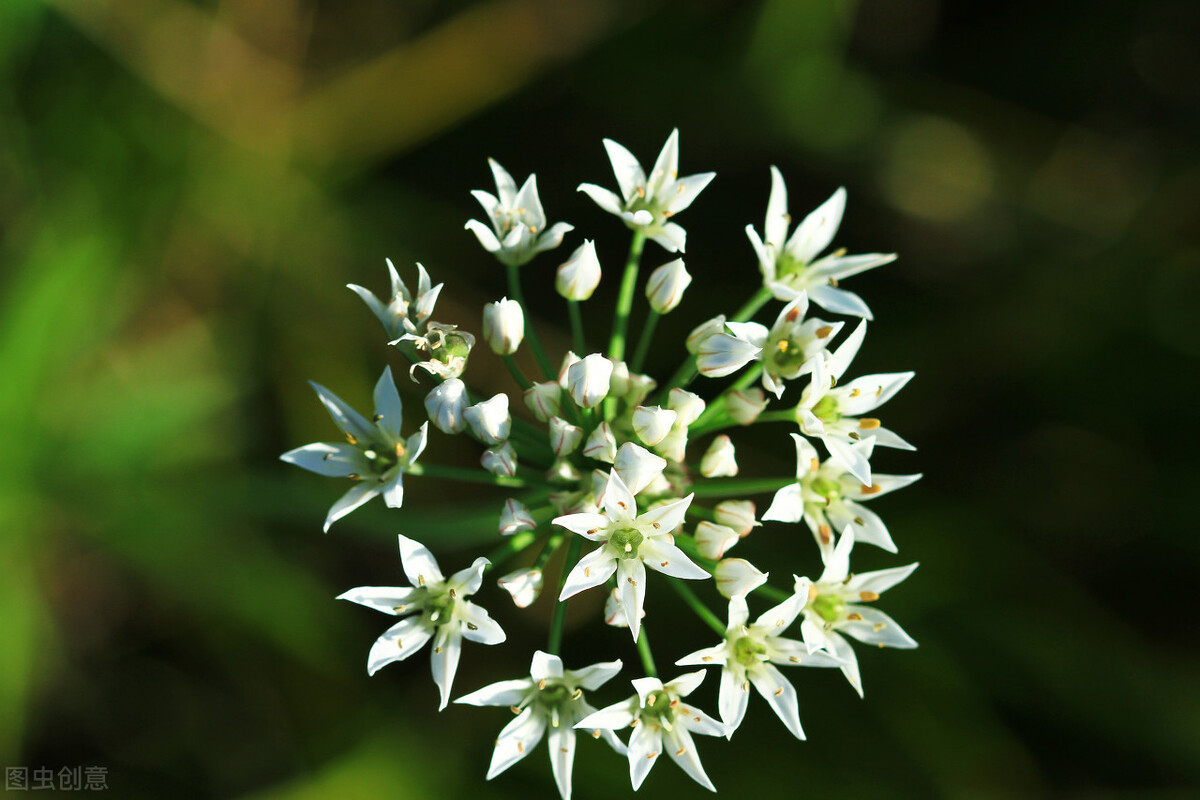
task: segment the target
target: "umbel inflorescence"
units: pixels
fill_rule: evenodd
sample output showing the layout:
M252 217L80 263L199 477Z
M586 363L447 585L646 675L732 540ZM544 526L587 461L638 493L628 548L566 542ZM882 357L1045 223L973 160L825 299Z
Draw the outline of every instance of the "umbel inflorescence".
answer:
M675 220L711 182L714 173L678 176L678 133L673 131L649 173L621 144L605 139L618 191L587 183L578 187L633 232L605 350L589 351L578 305L590 299L603 274L592 240L584 240L557 269L555 286L568 305L575 349L551 360L526 318L519 271L538 254L557 248L573 226L548 222L532 175L520 187L498 163L490 161L497 192L475 191L487 219L465 225L507 270L510 296L484 307L481 334L489 349L503 358L520 391L481 398L462 380L477 338L453 324L433 320L440 290L420 264L414 293L388 261L392 287L386 300L352 284L383 326L389 341L409 360L412 380L431 382L419 426L406 421L391 369L385 368L374 390L374 411L361 415L328 389L312 384L345 440L307 445L283 454L283 460L351 484L329 510L324 529L379 494L392 509L403 506L405 476L492 483L512 490L497 514L499 547L448 577L425 545L401 533L398 538L406 586L353 588L340 597L396 617L367 655L370 673L428 647L442 708L449 702L464 640L490 646L506 642L504 630L474 598L493 564L524 563L496 580L519 609L531 605L547 581L558 594L545 650L533 652L529 676L505 679L456 699L461 704L508 707L516 714L499 734L487 778L506 770L546 737L554 776L563 799L569 798L577 729L591 734L628 759L631 782L636 790L662 753L711 790L692 736L732 737L744 718L753 688L794 736L803 740L796 691L781 667L836 667L861 696L862 684L851 639L882 647L913 648L916 643L877 605L882 593L908 577L917 565L853 574L849 559L856 543L898 550L884 522L864 504L921 476L875 474L870 463L876 447L914 449L872 414L907 383L913 372L845 377L864 338L871 309L840 281L894 259L894 255L829 252L843 214L847 194L841 189L792 229L783 177L774 167L763 231L746 226L762 280L744 306L699 324L677 349L683 364L665 380L641 372L653 339L657 317L675 311L692 280L682 257L656 267L645 280L646 320L631 355L626 347L645 241L650 239L672 254L685 250L686 232ZM588 592L605 595L603 623L629 629L641 664L629 672L634 694L597 710L593 698L624 668L620 659L567 670L560 653L568 599ZM673 590L713 633L677 665L700 667L662 682L655 669L645 618L650 594ZM770 582L766 567L790 576L788 564L754 564L726 553L763 522L801 523L810 531L824 565L819 577ZM740 427L771 423L791 425L796 455L795 478L740 480L735 440ZM441 435L467 435L481 445L480 471L421 462L431 426ZM717 715L709 715L687 699L712 669L720 683ZM512 356L522 345L531 349L542 380L528 379ZM697 378L732 378L731 383L699 387L709 400L689 390ZM542 575L553 553L566 558L561 573ZM761 517L749 495L775 492ZM753 321L774 299L782 307Z

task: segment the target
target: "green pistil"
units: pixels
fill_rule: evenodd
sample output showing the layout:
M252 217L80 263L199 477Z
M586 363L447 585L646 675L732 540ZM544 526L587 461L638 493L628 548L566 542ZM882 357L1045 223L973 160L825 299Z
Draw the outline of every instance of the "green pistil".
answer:
M382 475L396 465L399 459L395 448L377 447L372 446L364 449L363 454L372 465L373 469L377 474Z
M767 648L760 642L749 636L743 636L734 643L734 656L738 663L746 667L751 667L761 662L759 657L766 654Z
M840 494L840 485L837 481L823 477L816 477L811 482L810 487L812 491L828 500L832 500Z
M825 422L832 423L841 419L842 415L839 410L838 402L836 398L830 395L826 395L817 402L812 409L812 413L819 419Z
M638 548L645 537L635 528L622 528L614 531L610 537L609 542L623 558L637 558Z
M840 620L844 615L846 606L845 602L840 596L832 594L820 594L812 602L812 607L823 620L830 623Z
M462 334L451 332L445 335L441 344L433 349L431 354L435 360L446 362L455 357L468 357L471 348L468 340Z
M448 621L453 612L456 598L451 595L450 591L437 594L431 594L426 606L426 613L430 621L438 623L443 623Z
M776 273L779 278L794 276L800 276L807 266L805 262L785 254L778 259L776 263Z
M671 706L672 700L669 694L663 689L650 694L641 713L642 718L657 719L668 731L671 727L670 722L674 715Z
M770 361L774 368L773 372L787 372L798 370L803 364L805 360L804 348L795 339L779 339L769 346L770 354Z

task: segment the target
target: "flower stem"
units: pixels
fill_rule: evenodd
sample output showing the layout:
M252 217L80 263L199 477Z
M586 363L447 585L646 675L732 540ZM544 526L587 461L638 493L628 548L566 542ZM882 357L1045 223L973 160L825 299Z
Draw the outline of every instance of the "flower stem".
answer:
M742 494L755 494L772 492L796 482L794 477L785 478L775 477L776 478L713 479L697 481L692 488L696 497L719 497Z
M796 422L796 414L795 409L785 409L762 413L756 418L755 423L764 422Z
M497 476L475 468L464 468L424 463L411 465L407 470L408 474L443 478L474 483L490 484L514 488L523 488L531 484L524 479L515 477Z
M648 677L658 677L658 675L651 651L645 626L642 626L639 632L639 637L637 643L638 652L644 669Z
M734 322L744 322L750 320L773 296L767 288L761 288L728 320ZM667 394L672 388L684 388L697 376L696 359L695 355L689 355L685 361L670 378L662 391Z
M510 374L523 391L530 388L532 384L519 367L512 355L504 355L503 360Z
M568 600L558 599L556 603L551 622L547 648L547 652L552 655L558 655L560 650L566 611ZM572 536L563 565L559 582L559 588L560 592L571 569L576 565L584 539L580 536Z
M573 300L567 300L573 336L573 344L576 353L581 355L586 354L586 345L584 335L582 318L579 301Z
M670 583L680 596L705 623L717 633L724 636L727 628L720 620L697 596L687 583L679 579L671 578Z
M658 319L661 315L652 309L649 314L641 333L637 347L630 368L631 373L640 373L651 342Z
M634 232L629 251L615 309L613 327L608 350L608 357L615 361L624 359L626 334L638 275L640 259L646 238L643 230L639 228Z
M529 308L524 298L519 275L519 267L512 265L508 265L507 270L508 287L510 295L521 305L522 311L527 315L526 339L542 371L548 379L555 374L538 338L534 327L528 318Z
M529 547L538 538L534 531L523 531L510 537L488 554L489 565L485 569L492 568Z

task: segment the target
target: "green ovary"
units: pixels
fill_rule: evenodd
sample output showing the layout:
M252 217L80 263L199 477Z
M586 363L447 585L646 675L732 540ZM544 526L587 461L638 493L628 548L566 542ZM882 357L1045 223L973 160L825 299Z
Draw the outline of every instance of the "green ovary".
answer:
M804 348L796 341L792 339L780 339L769 346L770 362L773 367L772 372L787 374L800 369L805 360Z
M633 528L622 528L614 531L610 537L609 542L619 553L624 558L637 558L638 548L644 538L640 531Z
M844 600L840 596L831 594L820 594L812 602L812 607L821 618L827 622L832 623L838 621L844 616L846 605Z
M760 656L766 655L767 649L765 645L751 637L747 636L737 640L734 645L734 657L742 666L751 667L761 662Z
M840 485L837 481L823 477L817 477L812 479L810 486L811 490L817 494L830 500L832 500L840 494Z
M827 394L819 400L812 408L812 412L816 417L824 422L832 423L841 419L842 415L839 410L838 402L836 398Z

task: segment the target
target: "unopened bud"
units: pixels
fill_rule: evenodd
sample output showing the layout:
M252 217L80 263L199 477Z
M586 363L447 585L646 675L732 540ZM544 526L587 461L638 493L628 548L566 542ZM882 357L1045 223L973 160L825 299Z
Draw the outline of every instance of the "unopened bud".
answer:
M718 590L724 597L731 598L737 596L744 596L749 592L761 585L767 580L769 573L764 573L757 569L748 560L737 558L723 559L717 564L714 573L714 579Z
M568 260L558 267L556 278L556 289L560 295L569 300L581 301L589 299L598 285L601 277L601 267L596 255L593 241L585 240L583 244L572 253Z
M511 429L511 420L508 396L502 392L489 399L469 407L464 412L464 416L473 434L486 445L497 445L507 440Z
M765 394L760 388L755 388L739 390L730 393L726 400L726 409L732 418L740 425L748 425L754 422L768 404Z
M521 306L517 301L505 298L500 301L485 305L483 317L483 336L495 353L502 355L510 355L516 351L524 338L525 326L524 317Z
M695 533L695 540L698 552L706 558L713 560L719 560L723 557L726 550L734 546L740 538L737 532L731 528L707 521L702 521L697 526Z
M682 259L677 259L654 270L647 281L646 292L647 299L652 309L659 314L668 313L678 306L685 290L692 281Z
M524 608L535 602L543 586L543 579L542 570L535 568L525 568L511 572L498 579L497 583L499 587L507 591L511 596L515 605L520 608Z
M510 498L506 502L499 521L499 533L504 536L510 536L523 531L536 529L536 522L524 504L517 500Z
M485 470L494 475L508 477L512 477L516 474L517 456L515 449L508 441L502 444L488 449L481 455L481 464Z
M611 429L607 423L600 423L589 436L583 448L583 454L591 458L609 463L614 461L617 450L616 441Z
M557 382L548 381L540 383L533 383L531 387L524 392L523 397L526 405L539 421L546 422L552 417L558 414L561 409L561 397L562 389Z
M468 394L464 382L457 378L451 378L436 386L426 397L424 403L430 421L443 433L454 434L462 432L466 427L466 421L463 415L467 405Z
M744 500L729 500L718 503L714 510L716 522L734 529L742 537L748 535L754 527L761 526L762 523L757 521L755 517L756 507L752 501Z
M562 418L556 416L549 419L550 439L552 447L556 455L565 456L575 451L582 440L584 432L582 428L572 425Z
M607 395L609 391L613 365L610 360L599 354L593 353L567 368L567 388L575 404L582 408L590 408L599 404Z
M632 416L632 424L635 432L641 441L649 447L659 443L671 430L675 423L677 416L675 411L658 406L652 407L639 406L634 409Z
M714 439L701 461L700 471L706 478L737 476L738 470L735 458L735 449L728 435L720 435Z

